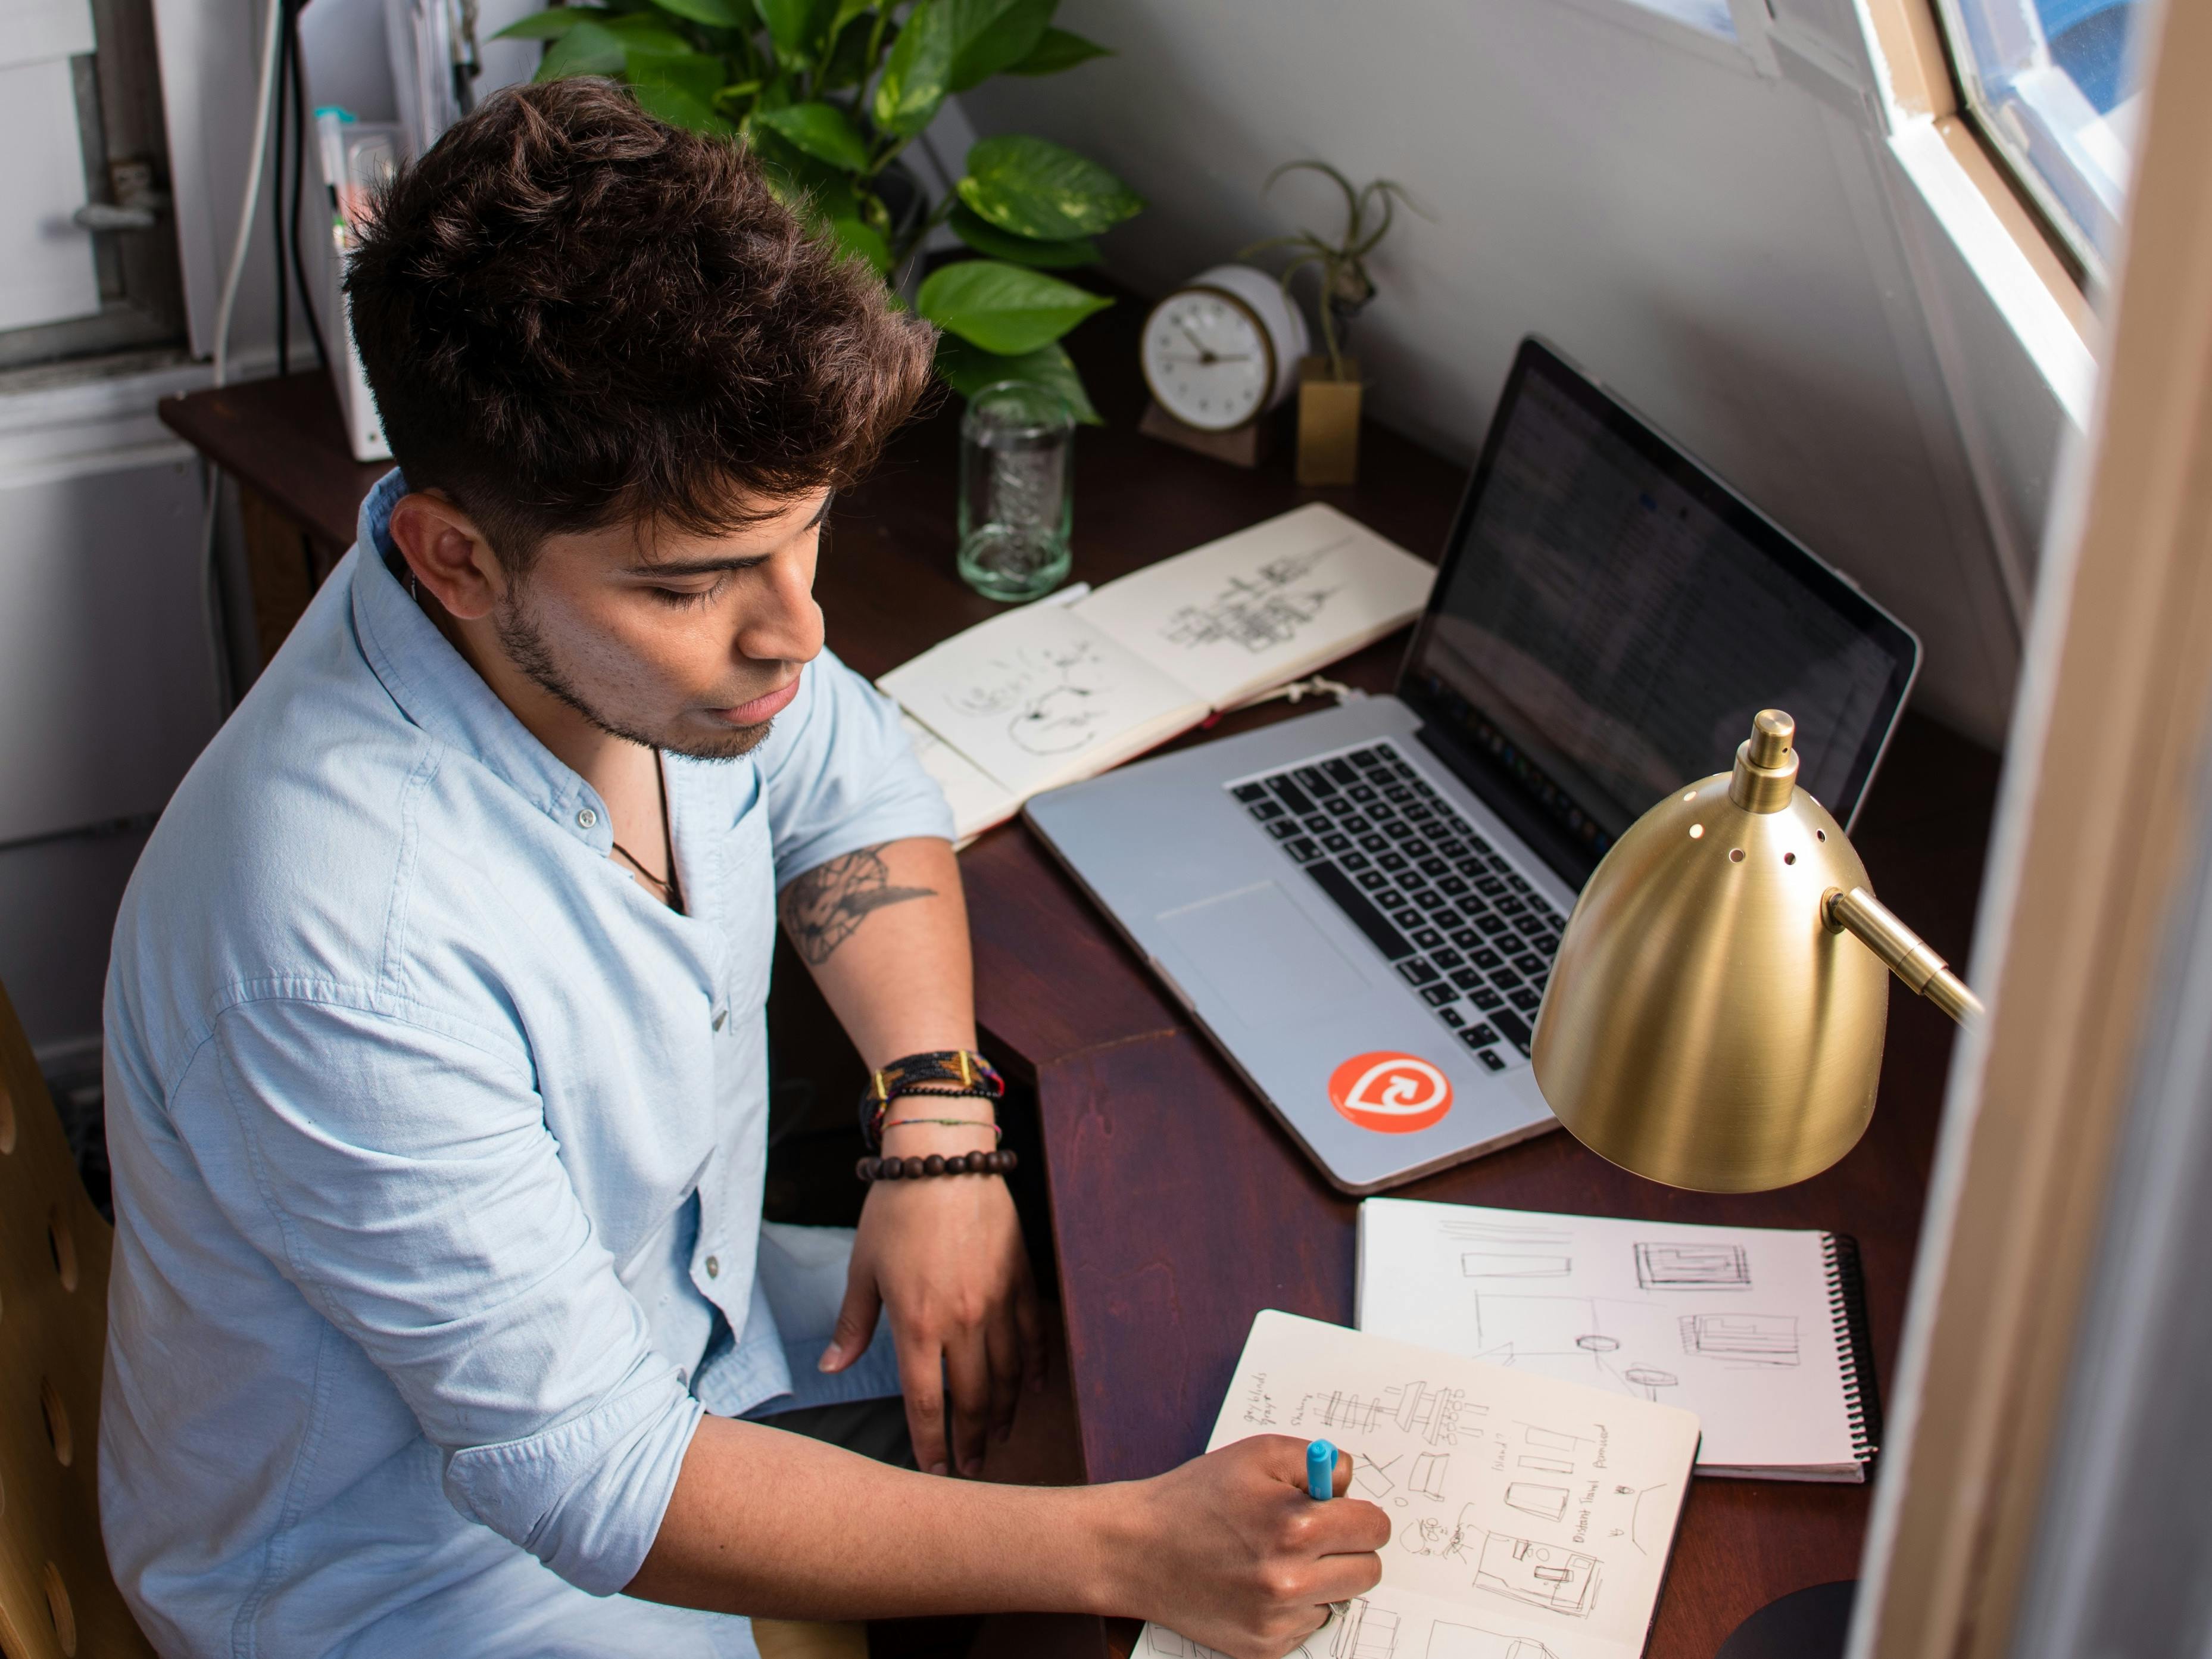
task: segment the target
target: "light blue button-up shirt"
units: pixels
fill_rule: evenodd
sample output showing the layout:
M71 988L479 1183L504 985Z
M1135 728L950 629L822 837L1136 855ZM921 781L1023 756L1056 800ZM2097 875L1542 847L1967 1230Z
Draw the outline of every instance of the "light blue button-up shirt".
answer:
M733 763L665 761L672 838L690 915L670 911L613 861L605 803L533 738L437 631L386 567L386 517L405 485L390 474L363 504L360 540L173 797L133 875L115 933L106 1002L107 1116L118 1209L100 1465L104 1529L118 1583L165 1654L290 1659L318 1656L750 1656L745 1623L617 1597L653 1542L698 1417L896 1392L888 1342L845 1376L822 1379L811 1364L830 1328L848 1245L822 1230L763 1228L766 999L778 886L842 853L908 836L951 836L950 811L911 754L892 706L826 653L758 750Z

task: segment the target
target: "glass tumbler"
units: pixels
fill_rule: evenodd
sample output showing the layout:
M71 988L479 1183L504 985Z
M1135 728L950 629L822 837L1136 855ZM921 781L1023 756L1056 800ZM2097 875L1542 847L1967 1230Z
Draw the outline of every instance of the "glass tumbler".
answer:
M1039 599L1060 585L1071 570L1073 416L1066 400L1051 389L1026 382L1004 381L983 388L971 398L963 421L957 567L961 577L978 592L995 600L1012 602Z

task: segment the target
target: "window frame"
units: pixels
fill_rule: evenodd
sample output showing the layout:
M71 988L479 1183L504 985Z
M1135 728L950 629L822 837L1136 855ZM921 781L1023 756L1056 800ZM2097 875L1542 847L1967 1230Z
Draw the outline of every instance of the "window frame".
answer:
M2010 98L1993 96L1972 46L1978 32L1961 0L1927 0L1955 108L2071 271L2075 282L2087 290L2109 280L2108 262L2094 231L2116 238L2118 216L2099 193L2091 173L2107 173L2084 143L2083 134L2105 122L2050 56L2029 0L2019 0L2023 39L1992 45L2031 58L2039 52L2046 61L2016 79ZM2025 131L2014 132L2001 117L2001 111L2014 113ZM2127 172L2132 173L2132 155L2124 159Z

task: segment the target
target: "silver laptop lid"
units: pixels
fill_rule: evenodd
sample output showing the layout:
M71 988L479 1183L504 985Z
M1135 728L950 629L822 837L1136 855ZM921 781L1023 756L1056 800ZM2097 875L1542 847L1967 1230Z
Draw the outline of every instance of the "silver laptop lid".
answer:
M1849 827L1917 673L1920 643L1901 623L1547 346L1531 337L1519 349L1400 678L1399 695L1422 715L1425 736L1484 799L1568 880L1578 886L1613 842L1655 801L1687 781L1726 769L1758 708L1782 707L1796 719L1800 784Z

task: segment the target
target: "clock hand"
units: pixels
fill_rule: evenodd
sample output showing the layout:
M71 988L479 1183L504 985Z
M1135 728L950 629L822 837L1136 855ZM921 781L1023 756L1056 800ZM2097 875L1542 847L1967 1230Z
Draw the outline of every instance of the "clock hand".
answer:
M1170 362L1189 363L1206 366L1219 362L1240 362L1252 360L1249 354L1229 355L1225 354L1215 354L1206 356L1195 357L1185 355L1164 355L1160 361Z
M1198 337L1188 325L1178 322L1177 326L1200 355L1199 361L1202 363L1210 363L1217 360L1216 355Z

